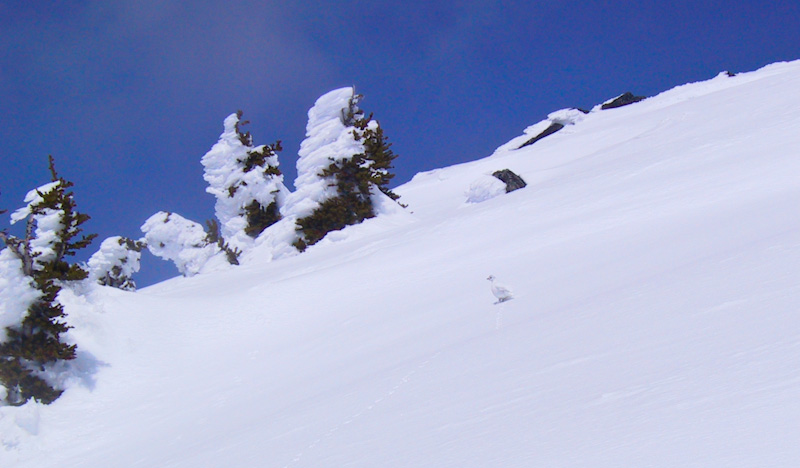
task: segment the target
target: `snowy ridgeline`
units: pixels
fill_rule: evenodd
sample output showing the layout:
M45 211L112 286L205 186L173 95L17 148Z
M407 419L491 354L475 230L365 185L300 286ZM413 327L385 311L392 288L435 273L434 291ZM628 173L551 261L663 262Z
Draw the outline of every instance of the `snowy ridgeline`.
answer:
M377 121L366 118L357 105L360 98L351 86L332 91L320 97L310 110L305 139L302 143L297 164L296 190L290 193L284 184L277 156L281 144L254 146L251 134L242 130L241 112L233 114L225 119L223 132L219 140L201 160L205 169L204 178L209 184L207 191L217 198L215 210L218 223L207 232L201 225L173 213L161 212L150 218L142 227L149 250L160 257L174 262L182 274L189 276L206 271L213 271L250 259L255 249L259 258L276 259L295 255L307 245L317 242L305 228L303 222L321 211L333 200L344 200L343 211L353 210L342 191L350 175L341 171L341 167L358 159L357 171L364 172L369 180L361 201L369 205L368 213L340 223L315 234L320 238L332 230L395 210L381 183L380 177L391 178L387 168L373 157L375 139L369 137L381 131ZM383 140L378 140L379 149L388 148Z
M65 338L81 346L65 394L53 404L0 408L0 466L72 467L141 466L247 466L592 467L651 466L795 467L800 457L797 305L800 301L799 181L800 62L682 86L621 109L596 110L527 146L558 119L547 120L481 160L420 174L396 190L408 207L328 235L319 247L275 263L258 252L278 222L256 238L243 267L168 281L133 294L99 286L61 293L71 327ZM529 185L512 193L487 177L508 167ZM466 201L480 179L493 195ZM8 301L23 295L0 288ZM0 268L15 261L0 253ZM485 280L493 273L507 286Z

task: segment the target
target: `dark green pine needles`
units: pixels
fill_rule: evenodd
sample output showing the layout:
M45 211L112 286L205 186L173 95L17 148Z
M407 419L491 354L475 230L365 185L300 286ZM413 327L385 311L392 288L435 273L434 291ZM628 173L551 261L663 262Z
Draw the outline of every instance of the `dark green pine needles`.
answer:
M64 282L83 280L89 275L80 265L68 263L67 258L88 245L96 235L81 235L81 227L90 217L77 211L73 193L67 190L74 185L57 175L53 159L49 156L49 167L55 186L45 193L39 192L41 200L31 204L27 222L25 237L20 239L3 232L0 236L12 253L20 260L22 271L31 280L31 284L41 295L30 304L21 324L5 328L6 338L0 345L0 382L7 389L6 404L21 405L32 398L48 405L62 394L62 390L55 388L42 377L48 366L61 360L71 360L75 358L76 346L61 342L61 334L71 328L63 322L64 314L63 306L56 300ZM37 220L45 215L52 216L55 212L59 217L58 227L46 249L31 247L37 233Z
M342 229L347 226L357 224L364 220L375 216L372 195L373 187L394 200L400 198L387 187L394 176L391 172L393 160L397 158L377 121L373 121L372 113L366 118L356 105L362 96L354 95L350 100L347 112L343 111L342 122L350 127L354 140L362 143L364 151L336 161L332 160L330 165L321 172L320 176L330 179L337 190L337 196L321 202L319 207L310 215L297 221L297 229L302 235L295 241L294 246L301 251L321 240L327 233Z

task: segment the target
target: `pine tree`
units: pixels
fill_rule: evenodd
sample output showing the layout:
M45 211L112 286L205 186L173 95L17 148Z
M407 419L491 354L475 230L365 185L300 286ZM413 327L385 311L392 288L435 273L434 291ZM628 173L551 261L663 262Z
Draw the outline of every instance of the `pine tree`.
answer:
M393 160L397 157L392 151L380 125L371 114L367 117L357 105L363 96L354 93L353 88L346 88L323 95L309 114L310 118L307 135L309 143L307 153L311 157L320 160L320 155L327 155L327 165L317 168L316 175L326 187L334 189L332 196L327 188L319 189L311 193L317 196L317 206L312 212L298 217L297 228L300 235L293 245L301 251L321 240L326 234L375 216L375 198L384 195L396 201L399 197L387 187L394 175L390 172ZM336 116L329 107L343 104L338 113L338 124L329 116ZM318 128L333 133L322 139L315 133ZM318 141L329 142L327 146L319 145ZM348 96L343 102L342 96ZM328 122L322 121L327 116Z
M216 245L225 254L227 262L233 265L239 265L238 259L242 252L239 249L231 247L220 234L219 225L216 220L206 220L207 229L206 242L210 245Z
M389 171L394 168L392 164L397 157L390 148L392 145L385 136L379 122L373 120L371 115L367 118L362 118L355 123L355 127L360 131L364 146L364 153L363 158L368 162L368 179L371 184L375 186L383 193L388 196L393 200L398 200L399 196L393 192L388 187L389 183L396 176Z
M29 193L25 200L28 205L12 214L12 223L27 219L24 238L13 237L3 230L0 236L9 250L20 262L20 268L40 295L31 302L21 323L5 329L6 338L0 345L0 382L7 389L6 403L19 406L32 398L48 405L62 394L62 390L55 388L41 376L54 362L75 359L76 345L69 345L61 341L61 334L71 328L63 322L64 310L57 297L65 282L83 280L88 274L80 265L68 263L67 258L88 245L96 235L81 235L82 226L90 217L77 211L73 192L67 190L74 185L57 175L52 156L48 158L52 182Z
M216 197L215 213L218 220L218 234L225 244L229 244L232 251L236 250L243 251L252 246L253 240L267 228L281 219L280 207L288 191L283 183L283 176L279 168L277 153L282 150L280 141L267 145L254 146L252 135L241 128L250 122L241 120L242 112L238 111L224 120L224 130L218 141L203 157L201 161L205 169L204 178L209 184L207 191Z

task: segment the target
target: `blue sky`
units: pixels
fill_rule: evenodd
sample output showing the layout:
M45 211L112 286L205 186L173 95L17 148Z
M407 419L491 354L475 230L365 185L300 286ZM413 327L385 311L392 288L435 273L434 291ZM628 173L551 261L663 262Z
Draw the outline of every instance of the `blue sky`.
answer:
M355 85L365 98L361 106L380 121L397 154L396 183L408 181L415 173L482 157L552 111L571 106L587 108L626 91L649 96L680 84L711 78L722 70L749 71L775 61L800 59L800 2L794 1L759 2L751 1L580 1L574 2L530 1L347 1L327 2L127 0L43 1L0 1L0 208L17 209L26 191L48 181L47 154L54 155L60 173L73 182L79 209L93 217L86 228L103 238L114 235L140 237L139 226L157 210L173 211L199 222L213 217L213 197L205 193L200 158L217 141L225 116L241 108L258 145L283 140L284 151L278 155L289 186L294 178L296 155L304 135L307 112L318 96L340 86ZM141 286L177 274L171 265L148 256L137 279Z

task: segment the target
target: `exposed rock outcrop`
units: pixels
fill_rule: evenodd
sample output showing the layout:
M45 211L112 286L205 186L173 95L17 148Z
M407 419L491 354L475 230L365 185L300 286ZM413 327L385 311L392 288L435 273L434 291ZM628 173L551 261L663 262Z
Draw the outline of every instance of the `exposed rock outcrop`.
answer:
M495 171L492 175L506 184L506 193L523 188L527 185L525 181L518 175L512 171L508 169L501 170Z
M617 108L629 105L646 99L646 96L634 96L631 92L627 92L612 100L608 101L601 106L601 110L605 110L610 109Z

